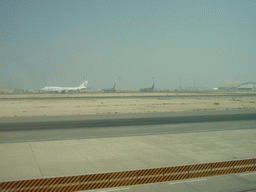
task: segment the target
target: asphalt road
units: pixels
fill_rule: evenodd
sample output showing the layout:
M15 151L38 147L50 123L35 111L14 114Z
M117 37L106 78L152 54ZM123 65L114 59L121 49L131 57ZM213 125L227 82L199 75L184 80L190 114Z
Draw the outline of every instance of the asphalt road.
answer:
M52 99L50 100L59 99L57 100L62 99L87 99L127 99L146 98L173 98L192 97L255 97L256 95L255 93L234 93L214 94L204 94L206 95L201 94L195 95L197 94L185 95L150 95L151 93L147 93L146 95L136 96L128 96L118 95L118 93L117 92L115 96L108 96L108 95L104 93L104 96L89 96L87 95L92 93L84 93L86 94L81 94L81 96L72 96L72 94L68 95L70 96L66 96L58 97L58 96L58 94L52 94L53 96L47 97L40 97L40 93L39 95L38 93L36 97L30 96L32 97L28 97L22 98L23 97L17 98L0 98L0 100L45 100ZM57 96L55 96L53 95L57 95Z

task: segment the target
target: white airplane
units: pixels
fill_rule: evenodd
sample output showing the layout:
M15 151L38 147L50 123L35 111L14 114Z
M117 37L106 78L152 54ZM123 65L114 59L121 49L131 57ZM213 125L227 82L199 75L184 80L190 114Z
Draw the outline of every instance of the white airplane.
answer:
M61 93L65 93L74 91L78 91L82 90L87 89L87 85L88 81L83 82L79 87L45 87L41 89L41 91L48 92Z

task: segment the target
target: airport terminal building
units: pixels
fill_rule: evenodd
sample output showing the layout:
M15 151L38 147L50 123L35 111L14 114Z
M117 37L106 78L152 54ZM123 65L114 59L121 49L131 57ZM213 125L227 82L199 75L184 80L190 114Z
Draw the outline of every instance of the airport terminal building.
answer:
M226 83L222 85L219 87L217 88L220 90L256 90L256 83L254 82L228 82L230 83Z

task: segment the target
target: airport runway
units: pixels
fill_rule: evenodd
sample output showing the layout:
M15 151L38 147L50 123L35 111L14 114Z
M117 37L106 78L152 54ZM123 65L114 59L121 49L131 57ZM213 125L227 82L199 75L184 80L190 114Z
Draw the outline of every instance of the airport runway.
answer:
M28 129L23 129L22 132L19 128L12 131L0 131L0 143L6 143L29 142L46 141L65 140L88 139L99 138L122 137L138 136L149 135L174 134L187 133L202 132L223 131L239 130L252 129L256 129L256 120L245 120L241 121L232 121L216 122L194 123L171 124L159 125L125 126L107 127L81 128L73 127L57 129L40 129L40 128L32 130Z
M92 119L80 120L75 120L69 119L71 120L40 122L15 122L3 123L5 122L0 123L0 131L20 131L25 130L60 129L83 128L115 127L126 126L158 125L170 124L193 123L216 122L228 121L251 120L256 120L256 115L255 110L249 110L252 112L244 112L240 111L235 114L230 114L227 112L221 114L217 111L210 114L190 113L190 115L175 116L166 114L165 116L153 116L147 113L147 117L141 117L119 118L123 116L119 116L118 118L113 118L109 119L105 118Z
M127 99L146 98L173 98L192 97L255 97L256 93L237 93L231 94L233 93L223 94L192 94L182 95L178 93L177 95L168 95L168 93L163 93L163 95L154 95L154 91L153 93L146 93L142 95L118 95L123 93L115 93L114 97L110 92L110 94L106 93L101 93L105 95L103 96L90 96L92 93L79 94L79 96L77 95L73 96L72 94L68 94L67 96L63 96L58 94L50 94L54 96L44 97L46 96L39 96L42 94L37 94L36 96L32 96L13 98L0 98L0 100L45 100L52 99L50 100L61 99L59 100L68 99L117 99Z
M58 121L49 121L51 118L44 122L36 121L30 118L25 118L25 122L13 122L9 119L10 123L5 122L0 124L0 143L30 142L31 141L46 141L61 140L82 139L132 136L147 135L172 134L196 132L208 132L212 131L252 129L256 129L256 110L235 110L231 111L219 111L197 112L170 113L154 114L132 114L128 115L122 114L115 116L100 115L83 116L72 121L72 117L59 117ZM60 120L64 118L67 120Z

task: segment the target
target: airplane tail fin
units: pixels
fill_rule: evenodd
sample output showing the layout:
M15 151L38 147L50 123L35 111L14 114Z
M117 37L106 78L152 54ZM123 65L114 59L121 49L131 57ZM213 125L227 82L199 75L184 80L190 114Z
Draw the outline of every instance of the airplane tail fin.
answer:
M154 84L153 82L152 89L154 89Z
M114 83L114 85L113 89L115 89L116 83Z
M86 81L82 83L79 87L80 88L87 88L88 81Z

